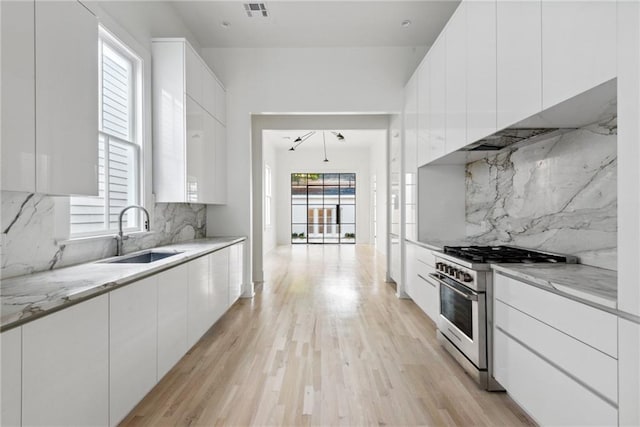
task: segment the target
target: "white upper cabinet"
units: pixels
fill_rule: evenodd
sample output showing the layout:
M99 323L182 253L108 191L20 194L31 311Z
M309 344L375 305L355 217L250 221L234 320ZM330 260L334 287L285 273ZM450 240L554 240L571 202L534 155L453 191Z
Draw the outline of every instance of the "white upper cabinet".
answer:
M219 101L219 93L224 91L217 79L185 39L155 39L152 44L153 59L154 125L154 170L163 172L154 174L154 190L158 202L226 204L226 131L224 123L226 103Z
M226 125L226 90L216 77L215 82L215 92L214 90L215 98L215 103L213 115L224 125Z
M466 1L466 15L467 19L466 34L467 43L466 47L467 93L467 142L471 143L494 133L496 129L496 1L492 0Z
M98 195L98 19L81 4L75 1L63 2L2 2L2 105L2 189L62 195Z
M599 1L582 1L542 0L542 58L543 110L616 77L616 2L603 0Z
M417 89L416 119L417 133L417 166L419 167L427 163L430 159L429 150L429 140L428 115L430 99L429 92L429 65L427 59L424 59L418 68L415 74L418 82Z
M427 62L429 69L428 74L428 92L429 96L428 107L426 114L428 134L428 160L430 161L438 158L444 155L446 151L446 71L446 33L442 33L431 48L427 57Z
M12 1L0 3L1 17L1 49L2 55L1 90L2 101L1 152L1 184L3 190L31 192L35 191L35 66L34 49L35 41L34 12L34 2L24 2Z
M419 69L414 74L405 87L404 94L404 126L405 130L404 134L405 168L405 173L416 173L418 165L418 153L424 152L424 148L426 148L426 144L423 144L422 151L418 141L418 81Z
M497 0L497 128L502 129L542 111L542 69L541 4L540 0L525 0L519 1Z
M446 52L445 56L446 66L446 101L445 106L446 110L446 152L451 152L467 145L466 125L467 116L467 90L466 86L467 70L466 58L467 44L467 34L466 3L462 1L448 23L446 29Z

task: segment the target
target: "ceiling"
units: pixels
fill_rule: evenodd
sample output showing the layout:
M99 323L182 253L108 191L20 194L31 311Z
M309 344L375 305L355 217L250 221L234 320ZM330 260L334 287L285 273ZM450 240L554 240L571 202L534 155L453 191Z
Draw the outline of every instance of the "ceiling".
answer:
M432 44L457 6L460 0L369 1L302 0L294 1L264 1L269 17L248 17L242 1L184 1L170 2L197 39L203 48L217 47L332 47L415 46L428 46ZM405 28L400 24L405 20L410 20L412 24ZM229 26L223 27L222 22L227 22Z
M359 148L359 149L371 147L374 144L386 142L386 130L344 130L336 129L335 132L339 132L346 138L340 142L330 131L325 131L325 136L327 148L329 152L346 148ZM287 150L292 146L293 142L297 137L301 137L311 130L265 130L263 133L263 144L273 144L277 150ZM299 149L319 150L323 148L323 142L322 131L317 131L300 145Z

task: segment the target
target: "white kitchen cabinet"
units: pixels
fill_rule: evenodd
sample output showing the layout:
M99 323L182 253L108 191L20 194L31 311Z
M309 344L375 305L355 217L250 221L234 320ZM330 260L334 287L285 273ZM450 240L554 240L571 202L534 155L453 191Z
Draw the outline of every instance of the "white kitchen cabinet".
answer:
M228 305L229 307L235 303L240 297L242 293L243 271L243 263L244 243L242 242L230 246L229 261L229 298Z
M210 256L202 256L188 263L188 326L187 343L189 348L193 346L211 326L210 303Z
M157 276L152 276L112 291L109 294L109 387L110 425L117 425L153 387L157 381L157 331L158 313Z
M590 1L542 0L542 92L543 110L616 77L616 50L612 48L616 43L616 2L603 0Z
M519 1L497 0L497 128L502 129L542 111L542 69L541 4L540 0L525 0Z
M36 80L35 84L36 108L36 191L40 193L63 194L98 195L98 31L97 18L78 2L55 2L37 1L35 15L35 48Z
M446 151L446 77L447 73L446 64L446 32L443 32L433 45L427 55L427 63L429 68L428 75L428 87L429 100L427 112L428 144L428 153L427 157L428 161L434 160L444 155Z
M35 67L34 48L35 42L34 1L0 2L2 67L1 74L1 99L2 105L1 116L1 185L3 190L30 192L35 191L35 84Z
M496 0L491 0L481 1L466 1L466 15L467 19L466 34L467 45L466 50L466 62L467 82L466 86L467 102L467 142L472 143L496 132L496 9Z
M19 327L0 333L0 347L1 353L0 364L0 385L1 389L0 398L0 424L3 426L17 426L21 425L21 403L22 381L22 331L20 327Z
M224 87L216 77L215 80L215 92L214 90L215 98L215 102L213 115L221 124L226 125L226 91Z
M176 364L189 349L187 340L188 334L187 317L188 301L188 267L185 263L157 275L158 297L158 326L157 377L159 381Z
M592 392L522 344L506 334L500 329L496 329L494 335L494 377L506 389L508 394L540 425L617 425L617 411L615 407Z
M449 21L445 29L446 35L445 43L446 47L445 60L446 76L445 80L446 96L445 110L446 138L445 149L448 154L467 145L466 129L467 125L467 90L466 86L467 74L467 27L466 8L467 2L461 2Z
M77 1L61 2L33 2L2 2L2 104L8 108L2 108L2 189L64 195L98 195L98 19Z
M416 245L408 241L405 241L405 273L406 279L404 288L406 293L409 297L413 299L413 291L415 284L415 280L412 279L416 276Z
M619 318L619 356L618 360L619 364L618 372L619 390L619 425L626 426L636 426L640 425L640 386L640 324L632 322L626 319Z
M404 197L405 227L405 238L414 240L417 239L417 183L418 153L420 152L418 144L418 89L419 83L418 79L419 73L416 71L405 87L404 124L405 128L404 137ZM422 151L427 147L424 143Z
M405 289L407 293L429 318L436 322L439 315L439 288L437 282L429 277L429 273L433 273L435 269L433 265L428 264L433 258L431 251L407 241L406 246L406 284Z
M154 170L164 172L154 174L154 189L158 202L226 204L226 131L219 115L225 107L217 108L216 94L219 82L192 48L184 39L155 39L152 44L153 59L154 129Z
M209 310L209 324L212 325L224 314L229 306L229 277L230 247L218 250L210 255L210 275Z
M417 109L416 113L417 141L417 166L419 167L429 162L430 158L429 147L429 127L428 116L430 101L430 96L429 92L430 84L430 66L426 57L421 63L415 73L417 80Z
M109 295L102 295L25 324L22 328L23 334L23 359L22 424L30 426L74 425L78 426L101 425L109 425Z

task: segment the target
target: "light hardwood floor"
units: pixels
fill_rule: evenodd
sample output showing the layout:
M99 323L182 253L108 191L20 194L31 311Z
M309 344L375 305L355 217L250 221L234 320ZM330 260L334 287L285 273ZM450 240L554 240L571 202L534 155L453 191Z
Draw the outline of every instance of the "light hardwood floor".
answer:
M232 425L236 426L255 425L492 425L509 426L534 424L506 394L483 392L436 342L434 324L411 300L397 300L393 285L384 282L384 259L370 246L331 246L279 247L267 256L265 262L265 284L253 299L240 300L190 351L125 419L122 425Z

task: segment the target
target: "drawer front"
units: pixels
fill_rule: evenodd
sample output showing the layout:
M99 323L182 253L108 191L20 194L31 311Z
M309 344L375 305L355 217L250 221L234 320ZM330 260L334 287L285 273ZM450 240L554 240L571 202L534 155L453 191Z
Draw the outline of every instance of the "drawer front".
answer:
M495 349L494 376L507 391L507 393L541 425L596 425L600 426L617 424L617 409L529 350L497 328L494 339Z
M617 403L617 360L511 307L497 300L494 309L495 325L526 345L541 356L549 361L593 390L612 402Z
M435 256L434 256L432 251L428 249L418 246L416 246L416 256L417 260L434 268L435 268Z
M494 273L494 291L495 299L503 302L529 315L534 318L567 334L617 359L617 319L614 315L519 281L500 274Z
M436 322L439 315L439 290L437 282L433 281L428 275L430 269L420 262L417 262L417 266L416 287L420 290L420 294L422 299L418 304L433 321Z

